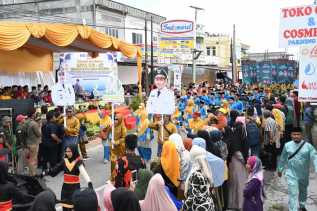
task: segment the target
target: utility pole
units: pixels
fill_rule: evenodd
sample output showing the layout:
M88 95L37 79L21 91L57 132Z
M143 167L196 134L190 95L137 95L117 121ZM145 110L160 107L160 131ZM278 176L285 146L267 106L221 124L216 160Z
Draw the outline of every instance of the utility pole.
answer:
M232 53L232 77L233 83L237 82L237 76L236 59L236 40L235 27L235 23L233 26L232 46L232 49L231 47Z
M153 16L151 16L151 56L150 54L151 58L151 72L150 77L151 75L150 80L152 84L154 81L154 75L153 77L154 69L154 60L153 56L154 58L153 51Z
M194 6L191 6L189 7L195 10L195 14L194 31L194 41L193 39L194 44L194 48L192 52L192 60L193 76L193 83L196 83L196 59L198 59L198 57L196 57L196 53L197 51L196 47L197 31L197 15L198 11L203 10L205 9Z
M147 40L147 13L145 16L145 48L144 46L145 52L145 63L144 67L145 79L145 89L147 96L149 93L149 85L148 68L148 48L147 43L148 45Z

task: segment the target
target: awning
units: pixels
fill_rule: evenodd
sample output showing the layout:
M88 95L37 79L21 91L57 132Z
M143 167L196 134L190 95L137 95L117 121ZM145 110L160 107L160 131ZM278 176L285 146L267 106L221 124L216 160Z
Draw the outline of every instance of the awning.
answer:
M137 64L139 88L141 84L142 70L142 53L139 47L125 42L116 38L108 36L106 34L99 32L88 26L81 25L65 24L35 23L1 22L0 23L0 72L21 72L52 71L53 67L53 52L91 52L93 56L103 52L114 51L120 51L124 55L130 58L137 58Z

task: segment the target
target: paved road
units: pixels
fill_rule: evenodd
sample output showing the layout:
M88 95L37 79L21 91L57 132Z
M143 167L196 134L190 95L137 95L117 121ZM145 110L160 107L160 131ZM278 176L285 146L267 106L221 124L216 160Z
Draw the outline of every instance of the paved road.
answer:
M91 179L95 189L100 199L102 199L103 192L104 188L103 188L106 183L110 178L110 161L106 164L103 163L103 147L100 141L93 141L93 143L88 144L87 147L88 155L91 157L83 163L85 163L85 167ZM54 178L47 176L45 179L47 186L53 190L57 196L58 199L60 199L60 195L63 178L63 174L61 173ZM153 150L152 156L156 154L157 144L152 143L152 152ZM81 187L87 187L87 184L82 177L81 180ZM57 210L62 210L59 206ZM102 209L103 211L103 206Z

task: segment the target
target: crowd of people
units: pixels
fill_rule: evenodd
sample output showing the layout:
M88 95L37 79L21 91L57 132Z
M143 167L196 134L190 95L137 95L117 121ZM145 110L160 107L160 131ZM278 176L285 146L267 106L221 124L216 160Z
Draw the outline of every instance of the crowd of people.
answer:
M310 163L313 162L317 172L317 154L313 143L312 129L315 122L314 108L309 103L301 104L298 100L298 92L293 90L282 90L276 95L268 89L256 88L251 89L241 85L218 83L212 86L206 82L199 84L192 84L180 91L175 91L176 99L176 107L173 115L148 114L144 102L134 113L137 120L135 131L128 131L125 125L124 118L120 113L115 113L113 124L109 114L98 109L100 131L99 136L104 149L103 159L105 163L111 162L111 176L105 187L102 200L93 194L93 184L84 166L84 161L88 158L85 145L87 139L84 110L80 109L76 113L72 107L67 108L65 119L60 108L49 111L43 109L42 114L34 111L27 116L20 115L16 117L17 126L13 137L11 121L10 117L3 117L0 138L0 184L7 184L7 163L15 164L18 174L28 174L32 176L55 176L60 172L64 172L61 201L64 210L97 210L101 203L106 210L123 211L127 210L158 211L164 210L213 211L227 210L262 211L265 197L263 169L276 172L279 177L285 172L288 181L289 201L289 211L305 210ZM56 198L50 190L35 197L32 210L36 210L36 203L48 208L41 210L54 210L50 202L45 203L37 198L42 197L56 204ZM20 88L3 88L1 96L12 96ZM10 206L11 195L0 195L0 205ZM80 175L85 179L89 187L86 192L80 190ZM12 185L0 186L0 191L15 190ZM34 96L42 96L40 87L34 89ZM157 154L152 153L152 148L157 145ZM112 126L115 127L112 141ZM26 198L17 192L16 196Z
M36 88L36 86L32 86L30 90L28 85L22 86L14 85L10 87L9 86L1 88L0 89L0 100L4 100L19 99L17 100L33 99L36 105L37 104L47 104L51 105L52 104L52 100L51 91L47 85L46 84L43 88L41 84L38 84Z

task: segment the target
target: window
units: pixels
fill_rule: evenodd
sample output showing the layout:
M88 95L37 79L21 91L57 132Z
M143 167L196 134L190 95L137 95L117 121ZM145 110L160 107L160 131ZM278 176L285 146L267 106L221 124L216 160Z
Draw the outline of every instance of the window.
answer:
M216 56L216 47L214 45L212 48L212 56Z
M142 34L134 33L132 33L132 43L135 44L143 44L142 39Z
M211 55L211 51L210 47L207 47L206 49L207 53L206 51L208 57L209 56Z
M105 29L105 33L110 36L114 37L119 38L118 29L114 28L112 28L106 27Z

